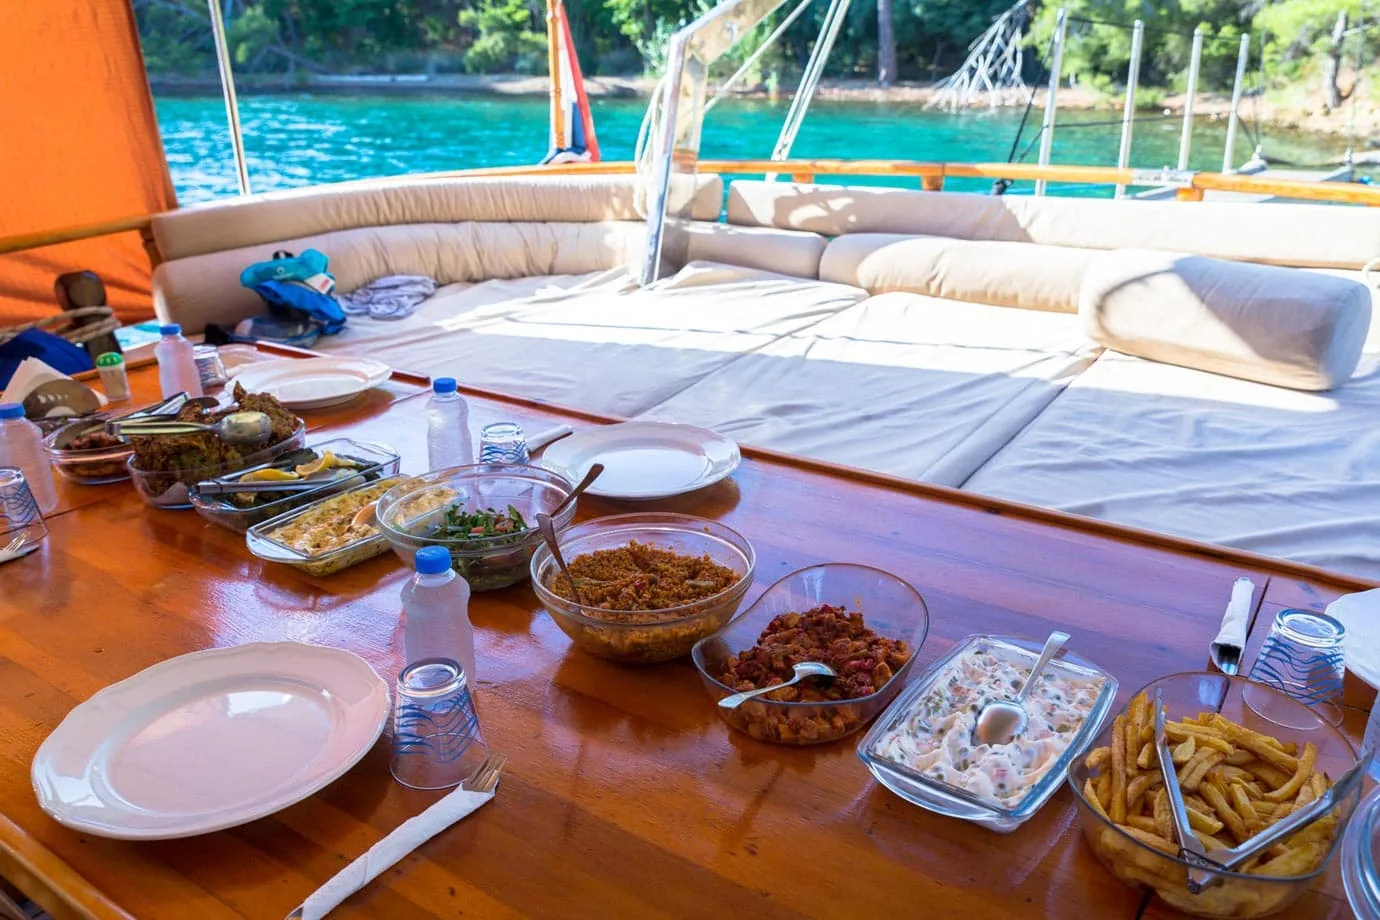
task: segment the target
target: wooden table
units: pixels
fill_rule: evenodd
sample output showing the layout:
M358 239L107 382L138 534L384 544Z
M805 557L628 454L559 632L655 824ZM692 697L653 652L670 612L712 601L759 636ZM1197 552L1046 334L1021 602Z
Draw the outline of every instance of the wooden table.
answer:
M476 699L487 740L511 758L497 801L426 845L340 908L339 917L836 917L860 915L982 918L1167 916L1102 869L1081 839L1071 795L1064 789L1027 825L1005 837L913 807L872 782L849 741L807 750L755 743L720 723L688 661L649 667L618 666L574 650L524 585L474 598L481 675ZM239 536L188 513L147 509L127 484L68 489L44 549L0 570L0 874L58 917L280 918L337 869L438 796L406 789L390 779L384 743L329 789L268 819L182 842L132 843L95 838L63 828L40 812L29 785L29 764L38 745L72 707L101 688L171 656L209 647L288 639L350 648L391 679L400 667L402 567L391 554L320 580L252 558ZM1274 610L1364 587L1355 581L1217 548L1193 545L933 487L750 450L732 479L654 507L712 517L745 533L759 555L750 601L781 574L820 561L865 561L916 584L931 609L931 635L918 655L923 666L970 632L1042 636L1057 625L1074 633L1072 648L1118 675L1121 703L1154 676L1202 667L1235 578L1247 574L1262 588L1251 636L1256 646ZM423 388L402 386L347 409L308 418L312 441L347 434L388 441L401 451L404 472L421 472L424 456ZM516 418L531 432L565 420L580 427L598 419L519 401L470 394L473 424ZM1347 916L1335 867L1322 886L1286 917ZM589 498L580 503L581 519L642 507ZM1358 733L1371 695L1351 687L1351 729ZM135 373L137 392L149 396L147 372Z

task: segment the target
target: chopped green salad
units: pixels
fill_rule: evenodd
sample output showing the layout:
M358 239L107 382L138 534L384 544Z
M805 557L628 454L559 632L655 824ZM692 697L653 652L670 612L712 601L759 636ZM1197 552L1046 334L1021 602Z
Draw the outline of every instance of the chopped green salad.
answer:
M529 529L521 513L510 504L504 513L491 508L477 511L466 511L460 503L448 508L439 535L452 539L483 539L493 537L517 535Z

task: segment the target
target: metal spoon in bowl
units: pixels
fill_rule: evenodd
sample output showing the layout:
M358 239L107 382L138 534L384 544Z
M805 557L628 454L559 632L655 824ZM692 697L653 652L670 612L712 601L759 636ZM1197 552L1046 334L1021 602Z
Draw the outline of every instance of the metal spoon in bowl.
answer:
M1013 699L998 699L989 701L978 715L973 732L975 743L993 745L1010 743L1026 729L1028 718L1023 702L1033 688L1047 664L1070 639L1069 634L1056 630L1048 638L1040 656L1020 690Z
M793 666L794 675L790 680L774 685L733 694L718 700L719 707L727 709L735 709L748 700L792 685L807 677L814 676L833 678L838 676L836 671L830 666L816 662L800 662Z
M197 423L147 418L109 422L106 429L112 434L122 436L154 436L188 434L200 432L210 432L229 444L250 444L262 442L270 438L272 431L272 420L266 413L255 411L242 411L229 414L219 421L211 425Z
M550 515L540 512L537 516L537 524L540 531L561 571L569 583L576 602L582 606L586 606L578 587L576 580L570 572L559 548L556 531Z
M563 500L549 513L549 517L554 518L558 517L565 508L577 500L580 495L603 473L605 467L601 462L592 464L583 478L574 488L570 494Z

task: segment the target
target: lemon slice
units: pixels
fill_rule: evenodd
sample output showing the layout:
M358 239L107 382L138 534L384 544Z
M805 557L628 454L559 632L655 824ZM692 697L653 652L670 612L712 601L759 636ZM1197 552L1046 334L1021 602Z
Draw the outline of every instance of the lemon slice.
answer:
M340 461L331 451L326 450L318 460L302 465L298 465L295 469L298 476L305 478L340 465Z
M285 481L294 481L300 478L299 474L289 471L272 468L267 468L249 473L241 477L240 482Z

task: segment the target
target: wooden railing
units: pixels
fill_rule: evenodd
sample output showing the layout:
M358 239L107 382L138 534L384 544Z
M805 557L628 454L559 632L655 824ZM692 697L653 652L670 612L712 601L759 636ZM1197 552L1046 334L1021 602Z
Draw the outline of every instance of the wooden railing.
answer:
M1357 183L1300 181L1249 175L1202 172L1186 172L1161 177L1146 171L1112 167L994 163L955 163L881 160L796 159L783 161L759 160L700 160L699 172L732 175L780 174L799 182L811 182L820 177L888 177L918 181L922 190L941 191L947 179L1031 180L1088 185L1142 185L1174 187L1179 200L1199 201L1207 191L1244 193L1302 201L1340 203L1380 207L1380 188ZM423 182L445 179L559 175L628 175L637 171L633 162L606 162L484 168L355 181L331 187L360 187L392 183L402 179ZM131 230L148 230L152 214L59 230L0 238L0 254Z

